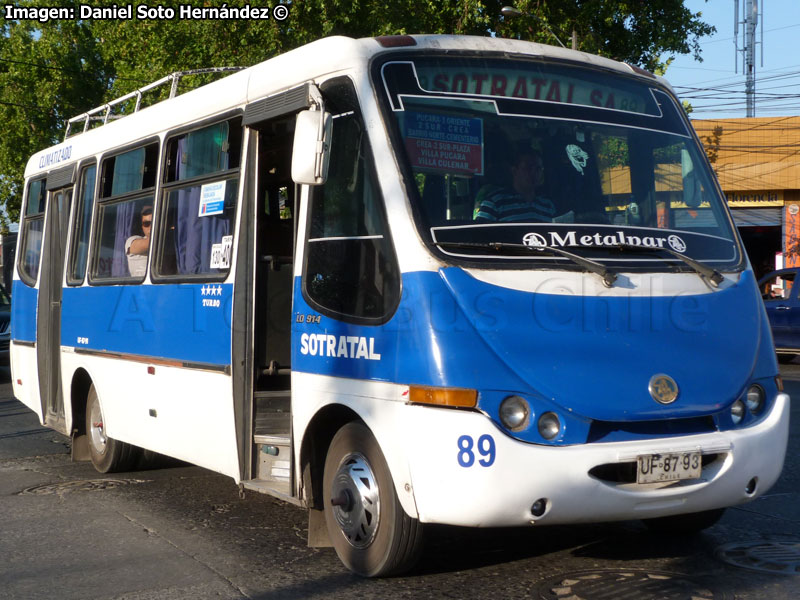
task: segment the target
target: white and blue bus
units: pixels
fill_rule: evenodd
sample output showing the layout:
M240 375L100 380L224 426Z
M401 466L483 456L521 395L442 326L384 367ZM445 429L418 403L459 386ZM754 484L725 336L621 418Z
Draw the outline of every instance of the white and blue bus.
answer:
M348 568L368 577L400 572L414 564L427 522L475 527L544 525L642 519L658 528L698 530L713 524L724 508L756 499L773 485L781 472L788 434L789 397L783 392L769 328L751 267L702 148L668 83L641 69L584 53L513 40L448 36L401 36L370 39L327 38L144 108L141 90L71 120L66 141L32 156L27 166L13 291L11 355L14 393L47 425L72 437L74 458L91 460L100 472L129 470L156 452L228 475L243 488L269 493L309 509L309 544L333 546Z

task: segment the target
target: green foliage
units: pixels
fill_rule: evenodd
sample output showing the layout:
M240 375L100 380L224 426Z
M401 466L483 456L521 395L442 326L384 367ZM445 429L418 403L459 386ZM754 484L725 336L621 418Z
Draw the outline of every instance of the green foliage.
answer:
M107 78L94 35L84 22L54 20L43 24L35 21L15 22L5 21L0 40L0 121L4 124L2 144L0 144L0 201L5 208L7 218L15 222L18 216L22 177L27 159L33 153L56 142L63 133L63 120L102 101ZM23 4L34 7L49 5L47 0L34 0ZM63 6L75 6L78 2L64 1ZM3 230L8 223L0 223Z
M494 35L557 44L547 27L568 46L574 29L580 50L605 55L652 69L666 64L660 57L692 52L699 58L698 39L714 30L676 0L519 0L515 6L525 14L516 18L500 17L500 9L512 0L281 0L290 9L287 20L94 20L4 21L0 41L0 117L4 125L3 143L0 147L0 202L13 222L18 216L23 169L29 155L62 139L66 119L147 84L174 71L216 66L248 66L327 35L345 35L353 37L412 33ZM160 5L174 7L187 2L199 7L219 7L224 4L215 0L183 0ZM272 0L231 0L226 6L275 6ZM18 0L17 7L53 6L46 0ZM78 8L76 0L62 0L58 6ZM204 76L194 78L188 85L197 86L209 80Z
M699 39L714 32L715 28L701 21L702 13L693 13L678 0L520 0L514 5L528 16L504 20L497 31L506 37L517 37L554 45L558 43L542 24L546 24L565 46L570 47L573 31L577 40L577 49L637 65L654 72L664 69L673 55L692 53L697 60L701 60Z

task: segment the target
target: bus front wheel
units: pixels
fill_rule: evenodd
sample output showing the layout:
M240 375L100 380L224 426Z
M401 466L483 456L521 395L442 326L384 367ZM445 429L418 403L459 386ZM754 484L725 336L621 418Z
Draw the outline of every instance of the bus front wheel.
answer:
M421 551L422 527L420 523L406 514L398 499L390 472L376 439L363 423L353 422L341 428L335 435L329 448L324 467L324 510L329 537L340 559L353 572L366 577L388 576L406 571L414 565Z
M105 432L105 424L102 409L94 386L91 386L88 394L86 410L86 431L91 460L96 470L103 473L126 471L132 468L137 459L137 447L108 437Z

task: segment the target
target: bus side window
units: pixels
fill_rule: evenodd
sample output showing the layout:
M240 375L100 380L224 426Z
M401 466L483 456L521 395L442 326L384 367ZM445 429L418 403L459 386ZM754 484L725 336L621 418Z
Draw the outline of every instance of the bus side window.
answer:
M97 165L90 165L82 170L80 186L74 211L73 235L67 279L69 285L81 285L85 276L87 263L89 238L92 212L94 203L94 195Z
M92 281L130 279L141 280L145 277L149 245L145 249L143 255L132 250L135 241L142 240L150 241L147 225L152 223L155 179L158 159L158 143L153 143L105 159L102 164L101 195L98 212L91 277Z
M40 179L30 182L28 190L27 202L23 219L22 232L21 255L19 259L19 271L21 279L30 286L34 286L37 280L40 263L44 224L44 217L46 198L46 179Z
M399 270L390 237L382 200L374 173L373 158L350 82L341 78L322 87L330 106L339 113L334 115L330 166L326 184L312 190L304 279L304 290L308 300L323 312L348 320L363 321L379 321L388 317L399 302L400 283Z
M229 270L238 191L241 144L241 119L237 118L208 126L171 138L167 144L167 162L165 170L165 188L160 218L163 235L159 240L155 261L155 271L158 276L175 277L198 275L225 276Z

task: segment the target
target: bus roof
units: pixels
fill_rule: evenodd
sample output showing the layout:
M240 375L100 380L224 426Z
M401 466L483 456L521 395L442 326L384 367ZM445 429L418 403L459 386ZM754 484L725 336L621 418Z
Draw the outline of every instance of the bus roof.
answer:
M280 55L176 97L158 103L68 138L63 142L34 154L28 161L25 171L26 178L42 174L113 148L122 147L193 122L244 106L248 103L280 92L308 81L337 72L366 66L370 58L376 54L394 51L425 50L456 50L503 53L568 60L624 73L644 76L644 71L613 60L569 49L524 41L490 37L447 35L414 35L356 39L339 36L324 38ZM663 84L667 84L662 78L656 77Z

